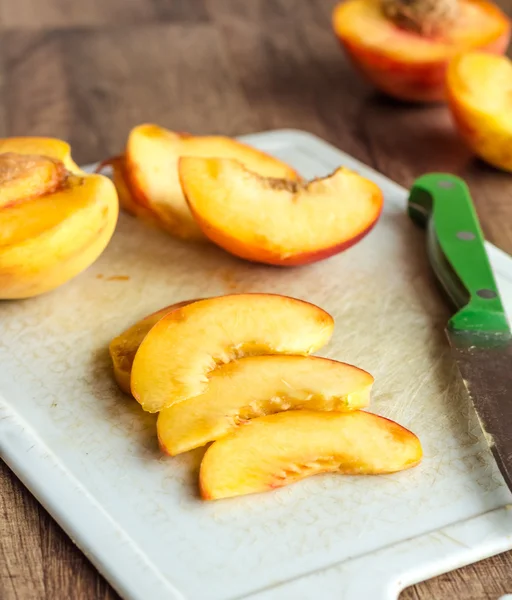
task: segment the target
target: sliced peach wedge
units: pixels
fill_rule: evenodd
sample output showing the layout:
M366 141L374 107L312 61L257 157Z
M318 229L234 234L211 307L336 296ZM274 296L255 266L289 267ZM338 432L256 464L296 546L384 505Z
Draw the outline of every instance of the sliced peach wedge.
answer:
M212 156L236 158L256 172L266 176L298 178L297 174L291 167L279 160L236 140L222 136L196 136L170 131L154 124L143 124L133 128L129 135L124 156L113 164L115 178L119 181L123 180L124 187L129 190L133 200L122 200L122 205L135 215L148 217L148 213L152 213L156 220L165 230L178 237L195 240L205 239L192 216L183 195L178 175L178 159L182 156Z
M495 167L512 172L512 61L506 57L490 55L486 53L474 52L461 55L452 61L448 70L447 83L449 105L459 132L471 149L480 157Z
M305 408L310 410L337 411L360 409L368 406L373 377L368 373L351 365L323 358L310 356L276 355L245 357L221 366L211 373L206 391L160 412L157 423L157 432L162 451L174 455L202 446L231 432L241 424L258 417L282 411Z
M131 372L134 358L139 346L150 330L160 319L173 310L180 308L196 300L186 300L163 308L147 316L139 321L112 340L109 346L109 352L113 363L114 375L116 381L123 392L131 395L130 384Z
M383 196L376 184L345 168L340 168L327 177L305 182L265 177L251 171L238 161L230 159L183 157L179 163L179 173L183 191L199 226L210 240L232 254L251 261L282 266L301 265L321 260L350 247L366 235L374 226L382 210Z
M140 345L133 362L131 378L131 391L136 400L149 412L156 412L204 392L208 384L208 378L214 369L233 360L251 355L272 354L292 354L307 355L319 349L328 342L333 332L334 322L330 315L315 305L289 297L270 294L240 294L222 296L199 301L170 312L153 326Z
M422 449L418 438L411 432L394 422L379 416L362 411L346 412L322 412L299 410L278 413L254 419L223 438L213 443L205 453L200 469L200 489L202 498L211 500L262 492L289 484L318 473L333 472L351 475L367 475L392 473L416 466L422 459Z

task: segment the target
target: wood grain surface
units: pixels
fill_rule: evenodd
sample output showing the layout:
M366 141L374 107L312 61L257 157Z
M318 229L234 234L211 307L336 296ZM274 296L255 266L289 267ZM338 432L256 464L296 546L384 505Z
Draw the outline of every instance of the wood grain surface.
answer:
M405 106L376 95L349 67L331 31L330 18L334 0L0 0L0 135L50 135L70 140L78 163L94 161L121 151L130 127L148 120L179 131L235 135L276 128L300 128L318 135L407 187L422 172L436 170L451 171L464 177L470 184L487 239L512 254L512 177L493 170L472 157L455 135L446 107ZM117 595L45 511L4 465L0 465L0 599L5 600L113 600ZM504 592L512 593L512 552L411 587L402 593L402 600L497 600ZM512 15L512 0L501 0L502 7Z

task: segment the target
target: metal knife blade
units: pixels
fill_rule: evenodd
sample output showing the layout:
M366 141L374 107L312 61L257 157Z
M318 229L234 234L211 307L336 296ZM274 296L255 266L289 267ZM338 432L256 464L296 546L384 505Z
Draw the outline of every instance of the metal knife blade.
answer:
M508 487L512 490L512 335L508 334L489 335L476 332L460 332L448 329L446 330L451 346L452 352L471 400L476 411L486 439L492 451Z
M427 251L434 273L453 303L459 310L450 320L446 329L452 352L490 448L508 487L512 490L512 334L485 248L483 236L468 188L460 178L446 174L429 174L421 177L414 183L409 196L409 214L416 223L427 227Z

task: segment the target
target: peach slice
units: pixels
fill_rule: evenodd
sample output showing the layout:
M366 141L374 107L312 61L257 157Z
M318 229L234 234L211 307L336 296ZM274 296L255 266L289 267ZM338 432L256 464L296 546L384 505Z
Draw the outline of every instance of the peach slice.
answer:
M113 363L114 375L116 381L123 392L131 395L130 382L131 372L134 358L139 346L150 330L161 318L173 310L180 308L197 300L186 300L163 308L147 316L126 330L121 334L112 340L109 346L109 352Z
M298 176L292 168L281 161L236 140L221 136L195 136L170 131L153 124L145 124L135 127L129 134L124 161L124 174L117 164L114 168L118 177L124 177L126 186L133 196L133 204L153 213L160 225L173 235L186 239L205 239L190 212L182 192L177 169L179 156L212 156L236 158L255 171L265 176L286 177L296 180ZM131 212L137 214L141 212L131 205Z
M315 305L293 298L270 294L236 294L202 300L173 311L165 316L151 329L142 342L133 361L131 380L131 392L146 411L156 412L204 392L208 385L208 378L216 367L244 356L266 354L309 354L319 349L328 342L333 332L334 322L330 315Z
M360 409L368 405L373 378L370 374L351 365L323 358L308 356L276 355L270 356L252 356L233 361L214 370L209 377L208 388L204 393L176 404L160 412L157 423L158 438L163 452L174 455L202 446L231 432L247 420L281 411L305 408L310 410L337 411Z
M484 160L496 167L512 172L512 61L505 57L491 55L484 53L468 53L453 60L449 67L447 80L449 105L460 134L473 151Z
M362 411L346 412L320 412L302 410L279 413L254 419L227 436L213 443L205 453L200 469L200 491L204 499L212 500L266 491L290 484L317 473L333 472L351 475L368 475L392 473L416 466L422 459L422 450L420 442L414 434L396 423L385 418Z
M345 168L338 169L329 176L306 183L282 179L266 178L247 169L239 161L227 159L185 157L180 159L179 168L183 191L198 223L207 237L230 253L251 261L284 266L307 264L326 258L351 246L365 236L374 226L382 210L383 198L380 189L372 182Z
M336 7L333 14L333 26L336 34L351 60L362 74L380 90L389 95L403 100L425 102L445 100L445 75L449 61L459 53L471 50L480 50L501 54L506 50L510 37L510 21L494 3L483 0L455 0L455 13L453 22L449 21L442 27L435 29L421 28L422 23L397 23L386 15L383 2L376 0L347 0ZM446 1L434 0L423 5L434 14L443 15L443 9L447 6ZM411 13L416 5L421 6L420 2L413 3L402 0L392 0L398 6L402 4L404 13Z

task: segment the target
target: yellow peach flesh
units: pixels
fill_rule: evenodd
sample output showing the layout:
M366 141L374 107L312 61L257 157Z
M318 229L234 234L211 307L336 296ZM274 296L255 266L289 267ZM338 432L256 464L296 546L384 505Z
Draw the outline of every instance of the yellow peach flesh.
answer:
M128 394L131 394L130 385L131 372L134 358L139 346L150 330L160 319L171 311L191 303L195 300L190 300L176 303L172 305L165 307L147 316L129 328L121 334L112 340L109 346L109 351L113 364L115 378L121 390Z
M68 143L58 139L42 137L13 137L11 138L0 138L0 153L13 153L25 155L43 155L50 158L62 161L66 169L75 173L83 173L71 157L71 149Z
M0 209L10 204L45 194L51 193L64 184L67 174L62 162L45 156L35 155L24 155L9 152L0 154Z
M332 175L306 183L266 178L250 171L237 161L226 159L187 158L181 158L179 168L183 191L198 223L209 238L229 252L249 260L279 265L303 264L324 258L345 249L363 237L376 223L382 208L382 193L374 183L345 168L338 169Z
M6 299L30 297L53 289L77 274L92 263L104 249L114 230L118 211L117 198L113 184L104 177L92 175L85 176L71 175L67 178L65 187L56 192L6 207L0 211L0 298Z
M160 320L149 332L139 347L133 362L131 381L131 392L146 411L156 412L204 392L208 384L208 377L215 368L243 356L265 354L310 354L325 345L331 337L334 324L330 315L318 307L303 301L283 296L268 294L241 294L223 296L200 301L171 312Z
M417 63L432 62L451 57L460 52L488 44L507 31L510 27L500 10L491 3L478 0L464 0L460 2L459 17L452 27L448 28L444 36L430 37L423 36L398 27L391 21L385 18L377 1L359 0L349 0L338 5L333 16L335 29L338 34L364 48L379 52L382 56L403 61L407 63Z
M361 409L367 406L374 378L365 371L344 363L317 357L275 355L246 357L229 363L214 370L209 377L207 390L202 394L176 404L160 412L157 423L157 432L161 448L170 455L175 455L204 445L229 433L247 420L282 411L305 408L312 410L337 411Z
M333 25L335 32L348 55L358 69L373 85L386 94L403 100L417 102L438 102L446 99L446 71L449 61L459 53L471 50L479 50L500 54L505 53L510 37L510 20L494 3L483 0L459 0L456 21L437 35L424 35L400 27L386 17L378 0L349 0L338 5L333 14Z
M279 413L254 419L223 438L213 443L206 452L200 468L200 488L203 499L218 499L261 492L293 483L311 475L324 472L334 472L352 475L392 473L418 465L422 457L421 444L415 435L398 424L378 416L361 411L347 412L320 412L301 410Z
M499 119L502 124L512 130L512 61L506 57L490 55L486 53L470 53L461 56L454 61L450 74L452 78L451 82L454 87L454 92L460 100L475 110L493 118Z
M449 102L456 123L462 136L477 155L496 167L512 171L512 61L505 57L491 55L484 53L468 53L454 59L450 65L447 78Z
M149 225L154 226L160 226L155 214L150 209L136 201L129 187L126 165L126 161L124 156L118 156L107 160L100 165L97 172L101 172L101 170L109 164L112 169L112 179L116 188L119 200L119 204L122 209Z
M297 178L296 173L286 164L236 140L221 136L194 136L176 133L152 124L144 124L133 129L129 136L126 151L126 166L129 180L136 202L152 210L167 230L174 235L188 239L205 239L191 214L182 192L178 174L178 161L181 156L206 156L235 157L263 175L269 176Z

